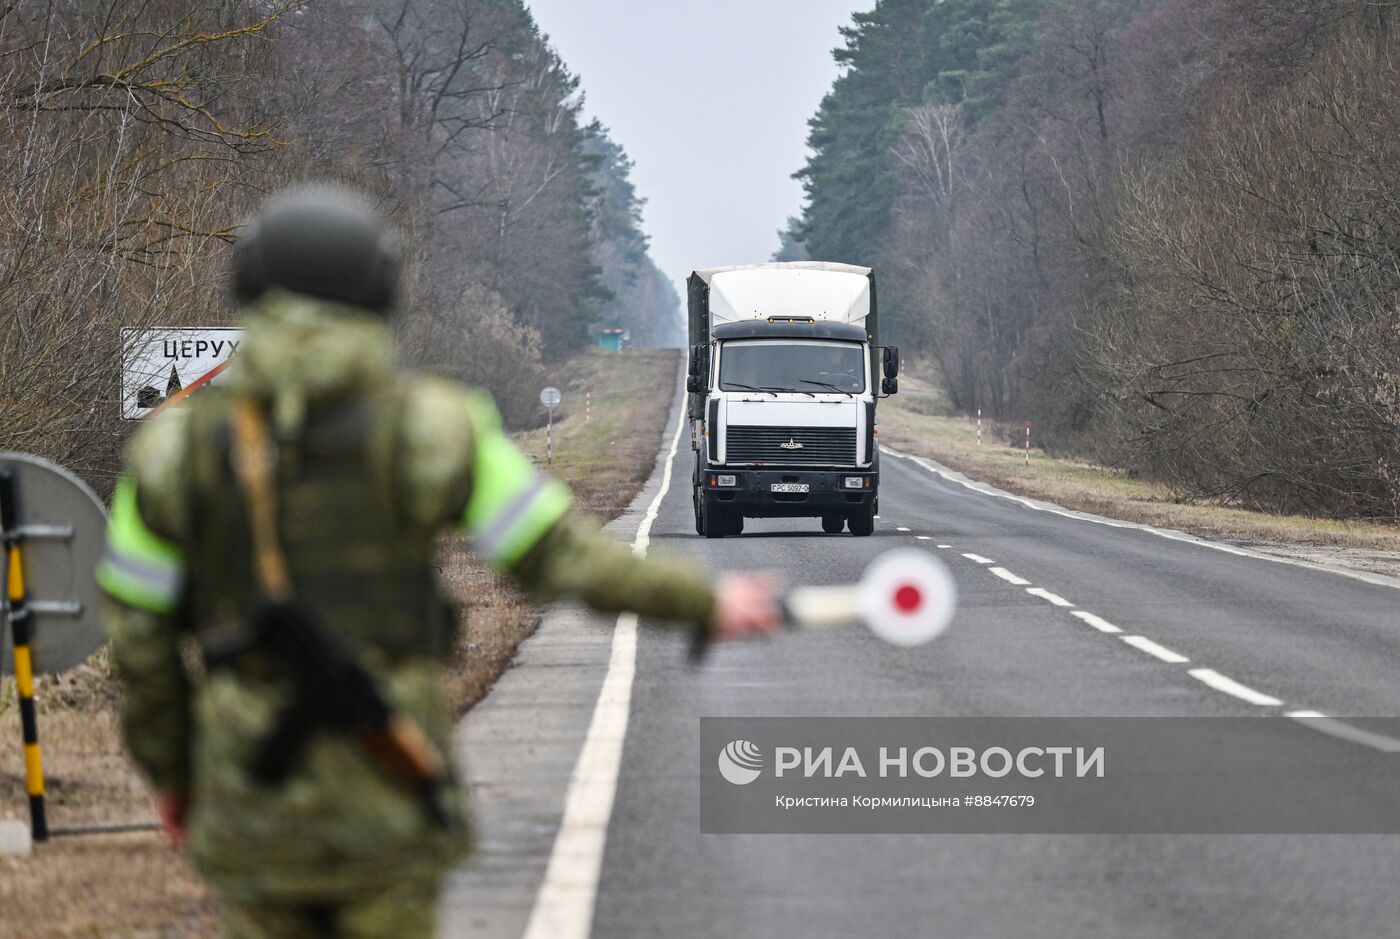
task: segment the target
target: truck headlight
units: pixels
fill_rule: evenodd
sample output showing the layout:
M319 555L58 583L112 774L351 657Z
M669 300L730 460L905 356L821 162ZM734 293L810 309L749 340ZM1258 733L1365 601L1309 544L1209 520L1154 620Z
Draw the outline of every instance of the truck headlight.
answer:
M854 489L860 489L864 487L864 477L857 476L853 477L844 477L844 484L845 488Z
M722 474L715 477L715 485L719 487L732 487L736 486L736 476L729 474Z

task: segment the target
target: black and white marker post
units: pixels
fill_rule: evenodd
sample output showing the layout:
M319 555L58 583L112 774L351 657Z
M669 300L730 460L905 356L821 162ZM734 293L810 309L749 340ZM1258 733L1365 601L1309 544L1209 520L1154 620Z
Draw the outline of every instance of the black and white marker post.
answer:
M542 390L539 399L542 405L546 407L548 412L547 433L547 465L552 465L552 416L554 408L559 405L562 397L558 389L551 386Z
M803 586L790 589L781 600L789 629L806 630L863 623L876 637L894 646L909 647L925 644L941 635L950 623L956 607L956 585L947 567L929 553L912 548L899 548L881 554L868 565L858 583L832 586ZM691 662L698 663L706 654L710 641L707 631L696 630L690 649Z

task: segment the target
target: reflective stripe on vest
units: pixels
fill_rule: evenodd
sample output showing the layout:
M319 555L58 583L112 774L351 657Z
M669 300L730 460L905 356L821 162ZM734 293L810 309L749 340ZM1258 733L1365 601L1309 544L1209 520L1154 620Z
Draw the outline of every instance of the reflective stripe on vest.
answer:
M519 561L566 512L572 499L564 484L538 472L529 460L502 432L497 412L488 397L474 394L469 404L475 436L475 457L472 476L473 488L464 519L465 528L476 549L498 568L506 569Z
M116 487L107 534L107 551L97 570L97 583L111 596L129 605L159 613L173 612L179 603L184 582L185 565L182 553L176 546L151 531L140 516L135 481L128 476L121 479Z

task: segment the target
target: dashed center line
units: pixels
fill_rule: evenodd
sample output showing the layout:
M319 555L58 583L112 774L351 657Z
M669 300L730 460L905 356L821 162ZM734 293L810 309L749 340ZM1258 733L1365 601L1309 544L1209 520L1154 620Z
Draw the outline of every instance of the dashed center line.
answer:
M1168 664L1179 664L1189 662L1188 658L1145 637L1137 635L1129 635L1120 637L1124 642Z
M1385 753L1400 753L1400 739L1366 730L1314 710L1295 710L1284 713L1287 717L1310 729L1341 740L1360 745ZM1170 665L1190 663L1189 658L1142 635L1122 635L1123 629L1088 610L1070 609L1070 614L1103 634L1117 634L1124 643ZM1283 707L1280 699L1249 687L1211 668L1195 668L1187 671L1192 677L1213 689L1255 706L1266 707ZM1062 608L1073 608L1075 604L1063 597L1044 588L1029 586L1031 582L1000 566L987 566L987 571L1013 585L1027 587L1026 592ZM979 565L994 565L993 559L971 552L962 552L961 556ZM937 549L951 549L951 544L937 543ZM932 536L916 535L917 540L930 541ZM896 531L909 532L910 528L899 526Z
M996 576L1014 585L1023 586L1029 585L1030 581L1024 579L1001 567L991 567L987 569Z
M1210 668L1197 668L1189 671L1190 675L1210 687L1221 692L1258 706L1282 706L1281 700L1248 687Z
M1042 503L996 490L912 455L890 451L891 455L908 460L945 479L982 494L1012 500L1032 509L1118 528L1132 528L1170 539L1192 543L1240 556L1323 570L1360 580L1392 587L1400 586L1396 579L1253 552L1151 527L1070 511L1048 503ZM1313 710L1285 711L1286 716L1311 730L1386 753L1400 753L1400 739L1369 731ZM1210 668L1196 668L1188 671L1191 676L1211 688L1251 704L1263 707L1284 707L1281 700L1246 686ZM1186 663L1187 658L1142 636L1119 636L1125 642L1169 664ZM1123 633L1118 626L1088 611L1073 609L1071 614L1100 632L1111 634ZM1014 585L1027 587L1030 582L1001 567L988 567L989 572ZM1030 593L1050 599L1047 592L1035 587ZM964 554L977 563L989 563L975 555ZM952 545L939 543L937 548L950 549Z
M911 530L907 527L897 526L896 530L900 532L908 532Z
M1104 619L1092 613L1081 610L1074 610L1071 614L1099 631L1112 634L1123 632L1120 628Z
M1074 607L1073 603L1059 595L1039 587L1032 587L1027 589L1027 593L1046 600L1056 606L1061 607Z

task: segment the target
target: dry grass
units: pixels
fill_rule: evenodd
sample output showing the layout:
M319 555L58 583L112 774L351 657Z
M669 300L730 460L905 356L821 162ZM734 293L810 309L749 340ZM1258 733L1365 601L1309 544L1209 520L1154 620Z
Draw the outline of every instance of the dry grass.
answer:
M191 937L215 936L214 905L183 858L150 833L58 838L26 857L0 857L0 936L30 939L88 936ZM36 693L47 788L48 817L51 828L115 822L145 822L151 819L145 788L127 762L119 741L115 710L116 698L105 651L63 676L38 678ZM28 820L20 750L16 694L12 677L0 683L0 730L8 739L0 747L0 817Z
M631 501L650 474L673 395L679 361L677 350L640 350L618 354L593 349L563 365L555 381L562 394L562 406L555 409L553 460L550 471L570 485L580 508L605 521L615 518ZM538 625L538 613L510 583L476 563L459 543L448 548L443 559L443 582L465 609L463 639L447 676L455 705L461 713L486 694L513 657L516 648ZM546 461L546 429L516 435L517 443L540 464ZM591 391L591 408L586 416L585 399Z
M181 856L167 848L153 833L55 839L26 858L0 857L0 939L70 939L74 937L135 937L165 939L217 936L214 903ZM554 472L576 489L578 506L604 519L612 519L630 502L651 471L672 395L679 359L674 349L619 353L590 352L562 366L556 383L564 395L564 407L556 411ZM63 676L39 678L37 693L52 827L151 819L145 790L122 753L116 725L116 698L104 652ZM460 713L485 696L539 620L539 611L506 581L482 567L460 544L446 544L441 557L443 584L465 607L461 641L447 674L450 695ZM27 819L14 682L0 680L0 732L12 742L0 745L0 818ZM544 431L520 436L524 449L543 460ZM584 392L593 390L592 421L583 421Z
M920 381L902 375L900 394L880 404L880 439L886 445L905 452L930 457L973 478L1012 492L1079 510L1243 544L1285 555L1332 562L1383 573L1400 574L1400 526L1261 513L1232 506L1188 501L1163 485L1090 463L1048 456L1033 446L1026 466L1022 426L984 424L982 441L979 447L975 419L947 416L940 396Z
M563 400L555 412L552 472L571 483L580 505L601 518L612 519L629 503L653 469L658 443L673 398L680 364L678 350L642 350L621 354L595 350L570 360L559 376ZM525 451L542 464L546 457L546 430L539 429L517 437ZM586 396L591 391L591 418L585 422Z

